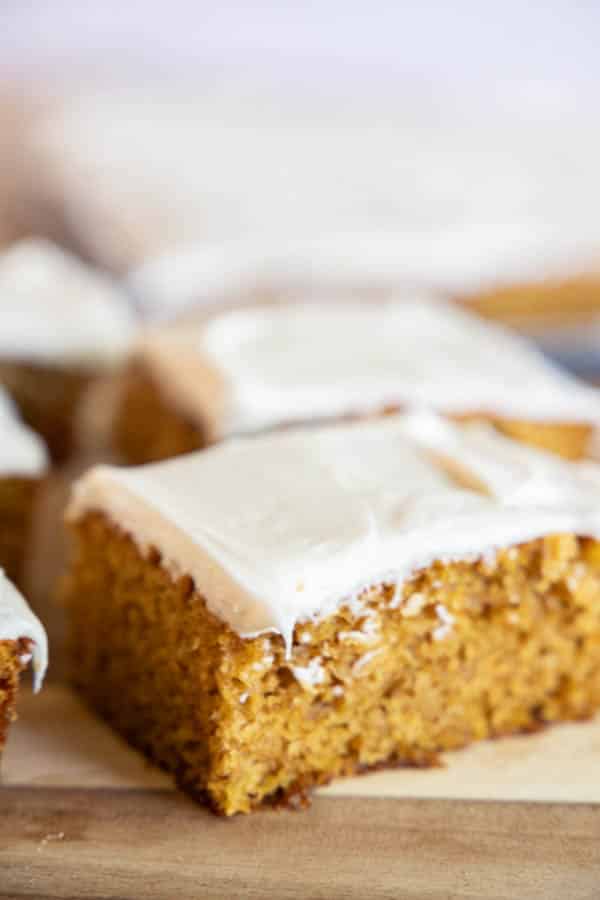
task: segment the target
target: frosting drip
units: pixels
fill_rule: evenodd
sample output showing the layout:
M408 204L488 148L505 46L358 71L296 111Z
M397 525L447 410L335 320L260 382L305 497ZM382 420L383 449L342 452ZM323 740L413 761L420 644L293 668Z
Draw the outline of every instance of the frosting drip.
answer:
M155 545L172 575L190 574L211 610L245 638L268 630L281 633L290 649L294 626L301 621L327 616L370 585L384 582L401 584L415 572L437 560L464 560L552 533L572 533L600 538L600 468L592 463L573 464L502 438L487 426L455 427L429 413L415 413L372 422L232 440L212 449L162 463L134 468L95 467L76 485L67 515L76 520L91 510L101 510L144 549ZM470 489L449 473L454 466L483 489Z

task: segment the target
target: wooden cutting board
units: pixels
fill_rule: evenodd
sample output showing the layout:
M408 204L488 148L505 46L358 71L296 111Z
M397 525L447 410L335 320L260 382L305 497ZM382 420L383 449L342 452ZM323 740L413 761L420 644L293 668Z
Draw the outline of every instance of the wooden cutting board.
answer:
M12 729L3 762L0 795L0 898L96 898L100 900L131 900L246 897L255 900L285 898L429 898L484 898L488 900L598 900L600 896L600 721L551 728L539 734L483 743L446 757L446 767L430 770L396 770L338 782L317 793L310 809L303 811L267 811L232 819L217 818L174 789L171 779L148 763L95 717L64 683L63 620L51 594L64 550L58 521L70 472L50 483L39 525L29 594L50 635L52 661L47 684L37 697L22 689L19 720Z
M13 729L4 760L0 808L0 897L52 898L234 898L436 898L513 898L570 900L600 898L600 721L557 727L535 735L485 743L446 757L446 767L434 770L398 770L337 782L317 795L307 811L267 811L232 819L217 818L175 790L169 777L153 767L94 716L64 684L49 684L37 698L23 694L20 718Z

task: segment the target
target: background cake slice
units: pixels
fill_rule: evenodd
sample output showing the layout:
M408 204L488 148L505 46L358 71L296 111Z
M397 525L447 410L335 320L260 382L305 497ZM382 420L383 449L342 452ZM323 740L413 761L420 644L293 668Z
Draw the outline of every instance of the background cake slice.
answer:
M10 578L20 584L24 573L26 554L29 546L35 502L40 485L47 472L48 466L47 452L43 442L34 432L18 420L16 411L8 397L0 386L0 569L4 569Z
M33 660L34 682L34 689L39 690L47 667L47 643L44 629L23 598L0 569L0 756L4 746L10 724L16 717L16 705L19 677L30 661Z
M547 722L590 716L600 705L600 469L591 463L570 463L510 441L484 425L456 426L423 414L237 440L169 462L129 469L102 467L91 470L77 485L68 514L75 536L75 553L65 586L74 680L97 709L129 739L177 776L179 783L225 814L247 811L265 802L289 799L333 777L384 764L432 764L439 752L482 738L536 728Z
M600 241L595 224L588 228L583 220L574 228L529 222L502 224L457 224L447 227L319 233L308 239L300 236L257 236L187 243L152 257L129 274L128 283L145 317L150 321L167 320L205 305L310 296L380 296L419 290L458 300L484 315L527 329L547 324L586 320L600 313Z
M140 463L184 453L236 434L250 433L295 424L373 415L419 405L453 417L487 419L502 431L524 441L573 458L585 455L593 431L600 419L600 393L560 371L522 338L446 304L418 297L410 301L255 304L243 308L205 314L201 319L147 332L134 346L115 423L115 446L127 462Z
M125 297L107 277L94 271L53 244L39 239L28 239L12 246L0 258L0 380L11 393L25 421L43 436L54 458L63 459L71 450L74 439L74 422L83 395L93 380L111 370L121 359L131 339L133 324Z

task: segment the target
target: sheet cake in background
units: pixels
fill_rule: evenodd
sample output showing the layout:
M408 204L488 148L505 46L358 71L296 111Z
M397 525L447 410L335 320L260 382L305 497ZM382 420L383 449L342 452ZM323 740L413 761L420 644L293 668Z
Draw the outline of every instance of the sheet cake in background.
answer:
M600 394L552 365L521 337L449 304L414 295L397 301L315 301L311 303L252 304L231 310L206 309L197 319L147 330L133 346L115 419L115 448L128 463L140 463L185 453L230 436L322 421L387 414L413 407L430 408L456 419L485 419L513 437L575 459L587 453L600 418Z
M134 320L124 294L110 278L91 269L61 248L44 240L30 238L13 245L0 256L0 381L12 395L25 421L43 436L54 459L62 460L72 452L75 440L75 423L82 397L97 378L112 373L126 353L134 332Z

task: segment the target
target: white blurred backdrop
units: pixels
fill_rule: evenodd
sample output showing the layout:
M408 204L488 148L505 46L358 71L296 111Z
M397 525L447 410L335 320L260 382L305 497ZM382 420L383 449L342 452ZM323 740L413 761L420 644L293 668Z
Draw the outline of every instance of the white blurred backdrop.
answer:
M596 101L600 69L600 3L563 0L525 3L514 0L493 3L472 1L395 3L390 0L322 0L318 3L278 3L273 0L222 0L218 3L194 0L3 0L0 10L0 66L7 72L52 72L71 64L108 77L124 71L167 78L176 74L206 78L283 80L343 92L390 90L409 86L420 97L438 93L482 96L488 102L514 104L518 97L526 108L548 111Z

